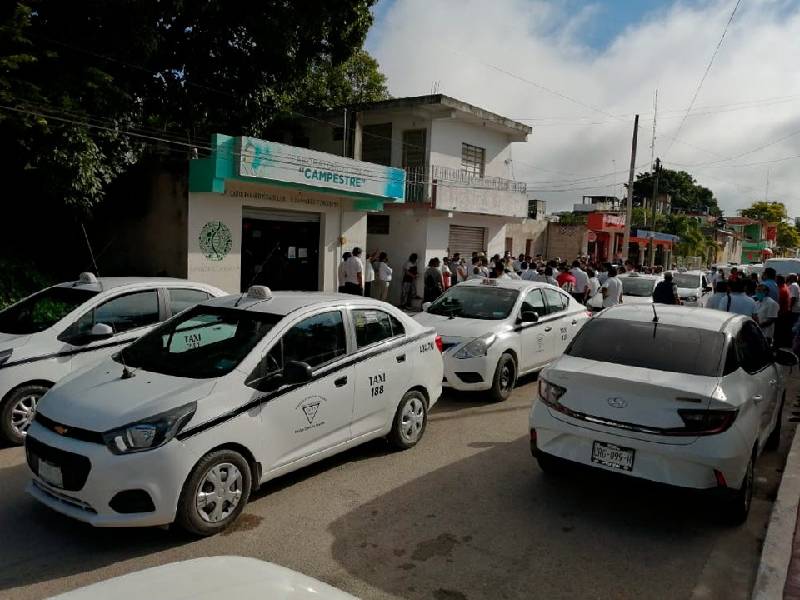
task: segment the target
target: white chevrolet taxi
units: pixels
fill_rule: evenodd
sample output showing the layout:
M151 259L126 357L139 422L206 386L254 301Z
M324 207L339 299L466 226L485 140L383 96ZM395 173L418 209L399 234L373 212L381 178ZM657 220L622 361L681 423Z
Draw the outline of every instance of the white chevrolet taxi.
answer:
M586 308L561 289L545 283L507 279L477 279L461 283L449 289L415 318L421 324L435 328L442 337L444 350L445 386L464 391L489 390L496 401L503 401L511 394L518 376L539 370L558 357L590 316Z
M719 513L735 524L747 518L753 493L755 461L764 448L776 448L780 440L781 416L786 394L783 367L797 364L796 355L784 350L772 351L757 324L747 317L710 309L663 305L622 305L604 310L583 328L562 357L540 373L538 398L533 402L530 417L531 450L544 471L557 471L566 463L571 462L680 487L715 490L721 497Z
M77 281L66 282L41 290L0 312L0 435L7 443L20 444L34 416L38 399L55 383L68 374L99 362L147 332L156 324L199 302L225 294L220 289L204 284L169 278L113 277L96 278L92 273L82 273Z
M174 522L197 535L212 535L229 525L241 512L252 490L262 483L373 438L386 436L398 449L413 447L424 434L428 411L440 396L442 375L440 340L432 329L421 326L390 305L364 297L302 292L274 292L257 285L244 294L209 300L171 319L106 361L53 387L42 399L25 441L27 462L34 475L28 490L35 498L55 510L96 526L151 526Z

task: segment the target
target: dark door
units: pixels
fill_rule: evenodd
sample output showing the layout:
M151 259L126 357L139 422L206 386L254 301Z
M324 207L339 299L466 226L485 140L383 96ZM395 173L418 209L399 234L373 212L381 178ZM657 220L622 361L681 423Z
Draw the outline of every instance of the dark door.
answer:
M243 218L241 290L245 291L250 285L264 285L273 290L318 290L320 222L299 222Z

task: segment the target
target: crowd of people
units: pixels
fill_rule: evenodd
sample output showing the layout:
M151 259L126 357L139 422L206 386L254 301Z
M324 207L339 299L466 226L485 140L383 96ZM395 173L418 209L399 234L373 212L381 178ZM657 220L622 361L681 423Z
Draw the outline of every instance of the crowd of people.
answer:
M458 253L441 258L431 258L424 269L420 266L418 254L411 254L402 266L401 281L400 308L411 308L413 301L419 299L416 287L421 276L423 284L423 302L433 302L450 287L464 281L476 279L520 279L552 284L568 292L579 302L585 303L601 293L603 308L622 302L622 282L616 277L619 272L637 270L633 262L628 261L621 267L607 263L597 263L583 255L570 262L558 258L546 260L540 254L534 257L521 254L514 258L509 251L503 256L496 254L490 257L483 253L473 252L471 257L467 258ZM338 271L340 292L368 296L385 301L394 274L385 252L373 252L365 256L361 248L355 247L351 252L344 252ZM659 266L653 270L639 265L637 269L647 273L661 271Z
M468 258L456 253L449 257L431 258L423 271L417 254L411 254L402 266L400 308L409 309L417 297L417 285L420 276L423 282L423 302L433 302L450 287L464 281L476 279L520 279L551 284L569 293L583 305L600 294L603 308L623 303L623 285L617 275L623 272L662 273L661 266L650 268L626 260L623 266L596 262L585 256L580 256L570 262L557 258L546 260L541 255L513 257L510 252L489 257L482 253L475 252ZM774 269L765 268L760 278L756 273L746 274L734 266L726 273L723 268L711 267L710 278L714 293L704 302L706 308L747 315L758 323L769 341L777 346L800 346L800 287L797 274L777 275ZM373 252L364 256L362 249L357 247L343 254L338 270L340 292L371 297L386 301L394 274L386 252ZM665 271L663 280L654 288L653 302L666 304L681 304L671 272Z

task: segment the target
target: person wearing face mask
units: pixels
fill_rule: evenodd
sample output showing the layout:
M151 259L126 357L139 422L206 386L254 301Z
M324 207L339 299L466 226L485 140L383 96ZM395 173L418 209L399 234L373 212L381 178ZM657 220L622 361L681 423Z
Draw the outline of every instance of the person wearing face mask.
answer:
M769 289L765 284L761 284L757 287L755 296L756 304L756 309L755 318L765 336L771 345L774 338L775 323L778 317L780 310L779 304L769 296Z

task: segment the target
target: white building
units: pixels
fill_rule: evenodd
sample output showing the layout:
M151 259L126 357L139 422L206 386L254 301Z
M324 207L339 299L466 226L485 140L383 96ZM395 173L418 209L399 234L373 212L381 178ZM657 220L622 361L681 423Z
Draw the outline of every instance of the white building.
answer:
M458 253L469 258L473 252L484 252L489 256L509 250L516 253L527 252L533 245L522 230L519 241L509 234L507 224L523 224L529 215L525 184L513 180L512 143L525 142L532 129L528 126L444 95L393 99L327 114L318 119L304 121L305 143L315 150L340 154L368 162L405 169L406 175L405 204L384 204L384 210L367 215L367 251L386 251L397 275L390 290L390 301L399 300L401 266L411 253L418 253L420 274L430 258L448 256Z

